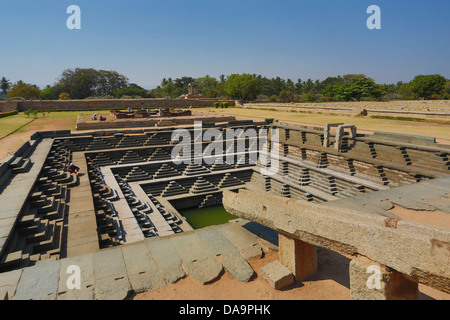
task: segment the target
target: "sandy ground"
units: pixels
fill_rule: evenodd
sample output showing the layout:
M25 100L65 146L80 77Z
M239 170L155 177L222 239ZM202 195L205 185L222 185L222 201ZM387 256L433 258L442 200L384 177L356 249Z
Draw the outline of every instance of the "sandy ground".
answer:
M407 209L396 205L393 209L388 211L393 213L399 217L404 220L425 224L438 227L450 229L450 214L438 210L434 211L419 211Z
M40 118L42 119L37 119L25 127L19 132L8 136L0 140L0 162L5 158L10 155L14 153L19 147L29 140L31 135L36 131L59 130L74 130L74 119L44 119Z
M342 300L350 300L349 279L348 269L350 258L320 247L318 257L318 273L305 281L297 282L282 290L274 290L260 275L260 268L278 258L278 252L270 251L261 259L257 258L248 261L257 274L249 283L237 282L228 272L224 272L219 280L207 285L203 285L191 277L186 277L175 284L170 284L158 290L150 291L136 295L133 300ZM419 300L450 300L450 295L419 284Z

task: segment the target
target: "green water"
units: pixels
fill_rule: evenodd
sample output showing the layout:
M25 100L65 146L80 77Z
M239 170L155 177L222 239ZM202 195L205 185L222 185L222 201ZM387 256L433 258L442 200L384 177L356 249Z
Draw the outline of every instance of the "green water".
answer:
M230 214L225 210L223 206L215 206L201 209L197 208L182 210L180 212L187 220L190 225L195 229L203 228L207 226L224 224L231 220L236 219L236 217Z

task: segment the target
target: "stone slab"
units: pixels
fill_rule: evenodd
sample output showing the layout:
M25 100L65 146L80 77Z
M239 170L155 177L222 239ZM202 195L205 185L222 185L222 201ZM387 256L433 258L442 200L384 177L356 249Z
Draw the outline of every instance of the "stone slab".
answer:
M252 233L242 228L240 224L236 223L231 223L218 228L222 233L239 251L246 260L257 257L261 258L263 254L262 248L258 245L258 237Z
M4 292L8 294L8 298L9 298L13 297L16 291L17 286L23 270L16 270L12 271L3 273L0 273L0 292ZM2 297L0 295L0 301Z
M96 280L95 291L95 296L97 300L123 300L129 296L132 291L132 288L127 277L117 279L109 278L105 278L100 280Z
M180 279L187 276L182 267L182 261L170 239L151 238L144 240L161 273L166 281L170 283L175 283Z
M244 258L240 254L238 250L215 228L201 230L196 232L196 236L212 251L230 274L238 281L247 282L251 279L254 274L254 271Z
M81 256L64 259L61 260L60 277L57 300L90 300L94 299L94 287L95 281L93 265L93 254L86 254ZM80 289L71 289L67 287L67 280L75 274L68 268L72 266L77 266L80 270Z
M107 278L111 278L115 279L120 278L127 276L127 273L125 264L121 249L119 248L112 249L104 250L94 253L93 258L93 265L94 273L96 281Z
M143 292L149 290L156 290L166 285L166 283L153 258L151 255L149 250L145 243L141 243L139 244L126 246L122 247L122 251L124 258L130 283L134 291L137 293Z
M17 300L55 300L57 295L59 278L60 265L60 261L53 261L51 262L47 262L31 267L23 269L22 275L19 281L14 299Z
M218 278L223 269L221 264L215 259L215 255L205 246L196 235L193 233L171 238L171 241L174 245L179 255L183 262L183 264L186 269L188 274L203 284L208 283Z

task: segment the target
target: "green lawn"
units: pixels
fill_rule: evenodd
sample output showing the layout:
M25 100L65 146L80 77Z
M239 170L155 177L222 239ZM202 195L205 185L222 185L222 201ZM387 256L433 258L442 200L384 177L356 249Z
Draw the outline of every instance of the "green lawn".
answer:
M21 132L26 130L27 124L33 122L34 118L33 116L28 116L23 113L3 118L0 118L0 139L1 139L12 133ZM45 127L51 124L51 119L73 119L73 127L67 129L75 130L76 122L78 115L83 112L77 111L63 111L61 112L52 112L43 114L38 112L37 119L35 123L40 129L45 130L51 130ZM105 110L91 110L83 113L89 116L94 113L105 114L109 115L109 111Z
M105 115L109 115L109 110L90 110L88 111L67 111L51 112L47 112L46 111L45 116L41 113L38 114L38 118L60 119L67 118L72 118L77 119L78 115L82 113L90 117L90 115L96 113ZM26 117L26 114L22 116Z
M33 121L33 119L31 118L24 117L21 115L16 115L12 116L3 118L0 118L0 139L1 139L14 132L20 132L23 127L27 124Z

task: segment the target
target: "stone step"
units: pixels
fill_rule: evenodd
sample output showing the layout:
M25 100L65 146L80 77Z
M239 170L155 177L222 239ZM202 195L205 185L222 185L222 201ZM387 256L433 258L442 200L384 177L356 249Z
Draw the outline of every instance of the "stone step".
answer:
M47 229L50 231L48 231L46 239L41 241L33 246L33 252L36 253L42 253L42 252L58 248L59 247L59 243L61 239L62 227L62 223L54 223L53 225L52 223L50 228Z
M28 171L32 164L30 159L24 159L20 158L21 160L17 166L13 166L13 164L11 164L13 174L24 173Z
M33 243L45 240L47 236L50 231L52 224L48 221L50 220L41 220L38 226L37 230L38 232L34 234L28 235L26 238L26 242L29 243Z

